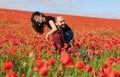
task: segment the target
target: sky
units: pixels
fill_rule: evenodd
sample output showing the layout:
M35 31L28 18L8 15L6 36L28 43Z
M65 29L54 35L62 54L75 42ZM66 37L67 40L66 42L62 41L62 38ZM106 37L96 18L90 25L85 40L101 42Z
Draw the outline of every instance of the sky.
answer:
M120 0L1 0L0 3L0 8L12 9L19 10L31 11L35 12L33 11L38 11L47 13L64 14L70 15L85 16L91 17L106 18L120 19Z

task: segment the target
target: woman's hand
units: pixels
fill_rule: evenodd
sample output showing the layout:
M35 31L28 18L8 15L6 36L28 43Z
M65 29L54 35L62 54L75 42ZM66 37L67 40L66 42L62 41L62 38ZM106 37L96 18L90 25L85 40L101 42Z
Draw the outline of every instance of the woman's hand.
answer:
M48 42L49 40L49 35L47 34L45 38Z

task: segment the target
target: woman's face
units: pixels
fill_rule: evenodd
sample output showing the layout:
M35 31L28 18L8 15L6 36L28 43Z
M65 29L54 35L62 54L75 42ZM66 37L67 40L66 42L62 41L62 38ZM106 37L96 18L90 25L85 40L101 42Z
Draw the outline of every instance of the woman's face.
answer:
M42 16L36 15L34 17L35 22L38 23L42 23Z

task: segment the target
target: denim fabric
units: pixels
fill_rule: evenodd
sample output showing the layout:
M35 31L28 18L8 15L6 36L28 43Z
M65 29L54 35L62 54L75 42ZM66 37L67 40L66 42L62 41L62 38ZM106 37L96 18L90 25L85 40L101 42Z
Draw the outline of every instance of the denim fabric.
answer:
M67 43L71 42L69 41L72 40L73 36L73 34L72 30L68 30L70 31L64 32L64 39L65 43L69 44Z

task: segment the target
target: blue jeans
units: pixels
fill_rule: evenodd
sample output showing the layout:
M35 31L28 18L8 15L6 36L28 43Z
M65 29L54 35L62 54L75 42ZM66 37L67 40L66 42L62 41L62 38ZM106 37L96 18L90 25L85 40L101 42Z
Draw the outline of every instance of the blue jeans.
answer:
M70 31L64 32L64 39L65 43L69 44L69 43L72 39L73 38L73 34L72 30L68 30Z

